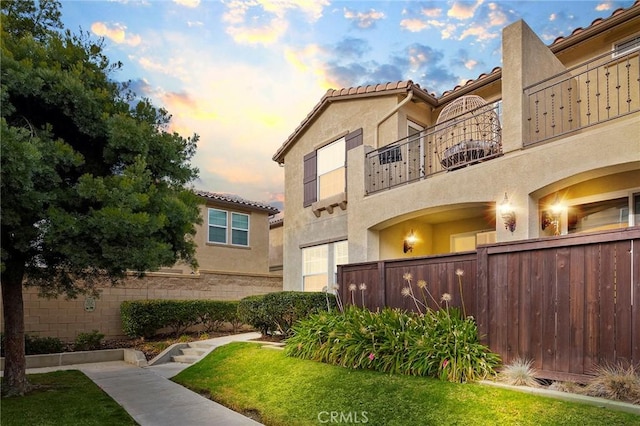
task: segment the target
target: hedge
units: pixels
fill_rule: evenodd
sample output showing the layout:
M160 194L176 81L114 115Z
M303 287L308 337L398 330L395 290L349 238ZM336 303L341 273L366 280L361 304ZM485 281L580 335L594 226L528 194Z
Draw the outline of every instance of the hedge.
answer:
M161 328L171 328L177 337L192 326L203 325L206 331L213 331L218 329L226 322L230 322L235 330L239 325L237 311L238 301L192 300L144 300L142 301L126 301L121 303L121 315L123 332L130 337L141 337L148 338L153 337Z
M238 307L238 315L243 322L252 326L265 335L278 332L285 336L289 336L293 325L299 320L303 319L314 313L336 309L336 300L333 295L322 292L306 292L285 291L256 296L248 296L240 301Z

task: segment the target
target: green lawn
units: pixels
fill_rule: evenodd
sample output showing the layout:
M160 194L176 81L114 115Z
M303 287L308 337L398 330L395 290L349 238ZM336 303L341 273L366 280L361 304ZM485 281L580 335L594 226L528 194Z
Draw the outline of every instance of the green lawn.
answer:
M304 425L342 423L365 423L369 425L602 425L625 425L640 424L640 416L574 403L476 384L457 384L427 378L381 374L373 371L354 370L287 357L280 351L265 349L254 343L233 343L217 349L203 360L180 373L174 380L240 412L259 413L260 420L267 425Z
M113 400L92 381L80 371L71 370L29 375L28 379L33 385L38 385L37 389L22 397L3 398L0 403L0 422L2 426L19 425L55 426L70 425L76 426L93 425L133 425L137 424L122 407Z

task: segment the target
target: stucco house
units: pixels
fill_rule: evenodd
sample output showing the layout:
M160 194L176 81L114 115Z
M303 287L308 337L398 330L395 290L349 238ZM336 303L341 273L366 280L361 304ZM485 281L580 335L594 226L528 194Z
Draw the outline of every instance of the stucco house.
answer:
M203 202L200 207L202 220L201 224L196 226L196 240L197 246L196 257L198 261L200 271L210 271L247 274L258 273L269 274L270 241L270 218L280 211L276 208L261 202L251 201L235 195L217 193L199 190L194 190ZM175 272L190 273L189 265L176 265L170 270Z
M521 20L506 27L502 33L502 66L437 97L411 80L328 91L272 157L285 168L284 290L317 291L335 283L336 265L469 251L481 245L640 225L640 3L633 4L547 45Z

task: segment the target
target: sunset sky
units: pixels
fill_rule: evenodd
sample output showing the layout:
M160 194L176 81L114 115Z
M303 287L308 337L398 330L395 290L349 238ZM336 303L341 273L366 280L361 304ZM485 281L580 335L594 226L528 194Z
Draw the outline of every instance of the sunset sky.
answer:
M283 207L284 171L270 158L329 89L411 79L428 91L439 94L501 65L501 28L523 18L545 43L550 44L558 36L569 35L574 28L589 26L595 18L609 17L616 8L632 6L633 1L411 1L241 0L146 0L78 1L62 0L62 19L66 27L75 32L82 30L105 39L106 53L113 62L121 61L125 67L112 77L120 81L130 80L136 93L167 109L173 115L172 129L186 137L198 133L200 140L194 163L200 170L200 179L194 185L196 189L238 195L249 200L266 202L279 208Z

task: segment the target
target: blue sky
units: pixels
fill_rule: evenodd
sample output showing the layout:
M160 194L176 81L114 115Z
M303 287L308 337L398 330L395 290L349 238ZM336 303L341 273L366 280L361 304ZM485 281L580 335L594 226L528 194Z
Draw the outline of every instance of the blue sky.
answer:
M201 137L194 163L200 170L200 180L194 184L197 189L232 194L282 207L285 172L270 158L329 89L411 79L428 91L440 94L501 65L501 28L523 18L546 44L551 44L556 37L569 35L574 28L590 26L594 19L608 17L618 7L630 7L634 1L442 1L208 0L142 0L80 1L62 0L62 19L67 29L77 32L81 29L105 40L106 53L113 62L121 61L125 66L112 78L123 81L130 80L135 91L173 114L172 129L187 137L196 132Z

